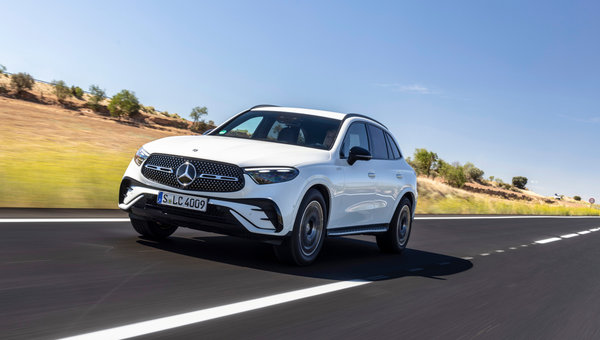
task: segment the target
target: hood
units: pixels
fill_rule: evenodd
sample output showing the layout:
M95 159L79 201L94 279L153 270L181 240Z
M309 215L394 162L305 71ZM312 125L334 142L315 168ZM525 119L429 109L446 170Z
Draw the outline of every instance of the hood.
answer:
M178 136L164 138L145 144L144 149L150 153L162 153L217 161L235 164L241 167L266 166L285 166L298 167L306 164L326 162L330 159L330 151L273 142L259 141L239 138L216 136Z

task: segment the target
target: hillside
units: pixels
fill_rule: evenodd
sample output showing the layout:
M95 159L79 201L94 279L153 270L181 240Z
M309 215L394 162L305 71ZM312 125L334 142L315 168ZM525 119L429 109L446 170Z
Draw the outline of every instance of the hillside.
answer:
M42 104L0 96L0 120L2 124L0 143L0 207L64 207L87 208L115 208L119 181L127 165L138 148L146 142L166 136L192 134L189 130L155 124L150 122L138 123L130 121L121 121L90 112L86 109L70 110L57 105Z
M51 94L52 86L37 81L27 100L0 96L0 119L2 126L0 137L0 207L28 207L115 208L118 186L122 175L136 150L146 142L166 136L191 134L187 121L154 113L141 112L135 119L115 119L106 114L94 112L85 107L85 101L72 98L60 105ZM491 182L468 182L460 189L454 188L437 179L419 177L419 203L416 212L426 214L535 214L558 215L600 215L599 207L568 199L559 201L524 190L506 190Z
M417 208L417 213L424 214L506 214L529 215L600 215L600 205L595 205L591 208L589 203L575 201L571 198L565 198L561 201L526 190L513 191L500 188L487 181L483 184L470 182L460 189L452 187L444 183L439 179L433 179L421 176L418 179L419 202Z

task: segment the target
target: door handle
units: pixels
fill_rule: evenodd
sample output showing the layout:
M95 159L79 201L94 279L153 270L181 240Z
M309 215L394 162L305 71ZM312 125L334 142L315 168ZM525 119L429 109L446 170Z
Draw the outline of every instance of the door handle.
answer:
M398 179L402 179L403 177L402 173L396 173L396 176Z
M369 177L371 178L375 178L376 175L374 171L370 171L368 174Z

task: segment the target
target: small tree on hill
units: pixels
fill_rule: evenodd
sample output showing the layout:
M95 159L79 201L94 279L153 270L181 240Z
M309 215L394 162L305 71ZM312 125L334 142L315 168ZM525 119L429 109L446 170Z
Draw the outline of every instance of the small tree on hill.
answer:
M83 89L78 86L71 86L71 94L78 99L82 99L84 93Z
M34 80L32 76L27 73L20 72L11 76L11 85L15 90L17 96L21 96L27 89L31 90L34 84Z
M138 100L133 91L123 90L111 98L108 106L111 116L117 117L126 116L130 117L137 113L140 109L140 105Z
M52 83L53 87L54 85L54 90L58 100L61 103L63 103L67 97L71 96L71 91L64 81L60 80L56 81L55 79Z
M512 178L512 184L516 187L520 189L525 189L528 181L529 180L525 177L521 176L517 176Z
M443 161L439 165L439 172L442 177L451 186L459 188L463 187L467 180L465 175L465 171L463 166L456 162L452 164L449 164Z
M197 107L199 106L193 108L190 114L190 116L194 122L194 123L198 123L196 122L200 121L201 117L208 114L208 111L206 107L205 106L201 107Z
M106 97L106 95L105 90L101 89L98 85L92 85L89 87L89 91L91 95L88 101L87 105L95 111L99 111L100 109L100 104Z
M577 196L575 196L572 198L576 201L581 201L581 197L576 195Z
M6 70L7 70L5 66L1 64L0 65L0 75L6 75Z
M427 150L423 148L423 149L415 149L413 164L416 166L415 170L418 174L422 174L428 176L432 175L432 171L435 169L438 159L439 159L437 154L433 152Z
M469 180L470 181L481 182L483 178L484 172L484 171L474 166L474 164L467 162L464 166L465 175L468 181Z

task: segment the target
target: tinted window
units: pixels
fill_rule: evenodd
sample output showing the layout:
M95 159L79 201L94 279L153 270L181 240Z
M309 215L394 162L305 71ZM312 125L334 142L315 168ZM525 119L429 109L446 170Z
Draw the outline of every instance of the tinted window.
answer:
M330 149L335 141L341 122L340 120L310 115L285 112L263 111L248 111L237 117L222 127L217 131L211 132L210 135L251 139L290 144L322 149Z
M368 125L371 144L371 150L372 158L377 159L387 159L388 157L387 146L384 131L377 127L372 125Z
M369 144L367 134L366 127L364 123L353 123L349 128L346 134L344 141L342 145L341 155L342 159L347 157L351 148L357 146L364 148L365 150L369 150Z
M392 137L388 134L386 133L387 140L392 152L393 158L393 159L397 159L401 158L401 155L399 149L397 145L394 141Z

